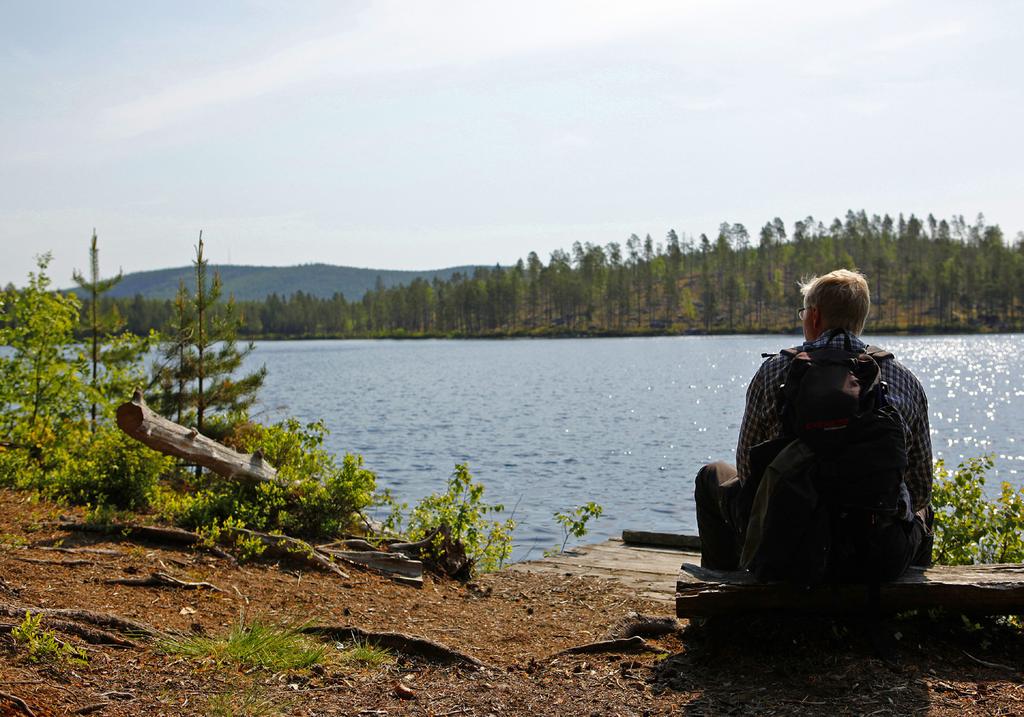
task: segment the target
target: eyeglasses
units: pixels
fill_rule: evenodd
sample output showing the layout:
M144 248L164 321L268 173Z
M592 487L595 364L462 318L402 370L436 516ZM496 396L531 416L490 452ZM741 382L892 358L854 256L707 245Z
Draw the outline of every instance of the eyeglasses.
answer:
M798 316L800 320L803 320L805 312L812 307L801 307L798 311Z

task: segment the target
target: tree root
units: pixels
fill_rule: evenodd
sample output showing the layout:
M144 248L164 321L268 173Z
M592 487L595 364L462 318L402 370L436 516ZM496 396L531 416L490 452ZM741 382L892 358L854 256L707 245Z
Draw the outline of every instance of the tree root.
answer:
M349 574L342 570L328 557L303 540L287 536L271 534L244 528L222 528L218 541L223 545L235 545L240 540L257 540L264 548L263 555L319 568L345 579L350 578ZM237 563L234 557L218 548L208 545L203 537L196 533L178 528L154 526L140 526L128 524L91 525L86 523L65 521L58 524L61 530L106 533L170 544L198 547Z
M36 717L34 712L29 707L25 701L14 695L4 692L0 692L0 700L5 700L11 703L24 714L30 717Z
M572 654L591 654L611 652L647 651L668 655L669 651L650 644L640 636L634 636L626 638L599 641L567 648L556 653L554 656Z
M166 637L163 633L150 625L112 614L73 609L38 608L29 606L17 606L0 603L0 616L20 618L27 612L47 618L47 624L62 631L77 635L89 642L100 644L114 644L126 647L137 647L136 643L112 633L141 637L150 639Z
M672 633L678 630L680 626L676 619L671 617L654 617L631 611L609 629L605 638L610 640L628 638L636 636L651 637L656 637Z
M20 596L21 589L13 586L9 583L0 575L0 592L4 592L16 597Z
M150 526L142 526L126 524L92 524L83 522L63 521L58 524L59 529L71 532L85 532L118 535L129 538L136 538L163 544L180 545L202 549L233 563L238 563L233 556L217 547L208 545L203 537L196 533L182 529L170 527Z
M333 573L344 579L351 577L342 570L328 557L314 548L311 544L299 539L287 536L270 534L243 528L223 529L222 535L227 537L257 539L264 545L264 555L307 564Z
M432 530L422 539L416 542L393 542L388 545L389 551L401 553L414 559L420 560L430 569L458 580L469 580L472 569L472 562L466 554L464 545L452 536L450 527L445 523Z
M50 551L71 554L92 554L110 556L115 556L119 557L124 555L124 551L110 549L82 547L78 548L59 547L53 546L33 545L32 549L37 550Z
M164 572L155 572L144 578L116 578L105 580L104 583L130 586L151 587L166 587L182 589L208 589L218 592L224 593L224 590L208 582L194 582L182 581Z
M15 556L13 559L18 561L32 564L49 565L53 565L65 567L72 567L90 565L96 565L94 561L82 559L60 560L43 559L24 557L19 557Z
M425 638L394 632L373 632L350 626L328 625L315 625L302 628L303 633L340 641L360 640L393 650L406 655L425 658L429 660L444 663L464 664L477 668L487 668L486 664L471 656L442 644Z

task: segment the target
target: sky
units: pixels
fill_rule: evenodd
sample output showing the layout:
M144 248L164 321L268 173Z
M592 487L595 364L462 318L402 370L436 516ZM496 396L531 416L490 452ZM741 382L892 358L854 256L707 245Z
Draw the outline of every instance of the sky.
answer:
M392 269L428 269L461 264L510 264L534 250L543 258L574 243L623 241L631 234L713 234L721 221L745 223L752 234L770 218L830 220L852 208L874 213L984 216L1011 237L1024 228L1024 2L859 0L855 2L650 0L573 2L523 0L208 2L0 0L0 284L22 284L42 252L53 252L50 274L58 286L68 286L73 268L86 269L89 237L97 230L103 275L189 264L200 230L212 263L290 265L313 262Z

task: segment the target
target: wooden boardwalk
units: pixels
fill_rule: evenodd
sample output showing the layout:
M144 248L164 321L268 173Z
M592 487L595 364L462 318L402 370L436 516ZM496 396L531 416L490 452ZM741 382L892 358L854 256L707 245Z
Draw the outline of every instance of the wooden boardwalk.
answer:
M626 542L619 538L613 538L604 542L580 547L557 556L513 564L507 570L522 572L595 577L611 580L627 586L643 597L665 603L674 603L678 577L683 562L700 563L700 554L692 549Z

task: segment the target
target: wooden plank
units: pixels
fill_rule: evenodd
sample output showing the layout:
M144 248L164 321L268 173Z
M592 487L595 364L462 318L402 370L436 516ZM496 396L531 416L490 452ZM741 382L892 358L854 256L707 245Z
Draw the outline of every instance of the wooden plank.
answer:
M699 554L662 546L627 544L617 537L600 543L578 547L565 553L509 566L512 571L564 576L584 576L613 581L625 587L640 597L666 603L674 599L676 581L680 565L685 561L699 561Z
M566 572L576 573L581 570L604 571L609 573L624 572L654 576L665 576L671 581L673 575L678 573L681 560L668 565L656 565L642 564L627 560L618 561L608 560L604 561L590 560L592 561L569 562L553 561L554 565L564 568Z
M700 552L701 542L698 536L658 532L631 530L622 530L622 541L627 544L648 545L654 545Z
M661 560L671 559L680 555L699 555L699 552L665 548L649 548L619 543L615 544L603 543L563 553L559 556L566 556L581 557L593 555L609 555L621 558L625 557L638 559Z
M708 570L688 563L684 564L676 586L676 614L681 617L707 616L744 613L789 612L843 613L864 611L868 606L868 588L863 585L823 585L808 589L780 583L757 583L749 573ZM963 566L936 566L928 569L912 568L898 580L882 584L879 589L879 609L885 612L937 607L976 614L1024 614L1024 565L1012 564Z

